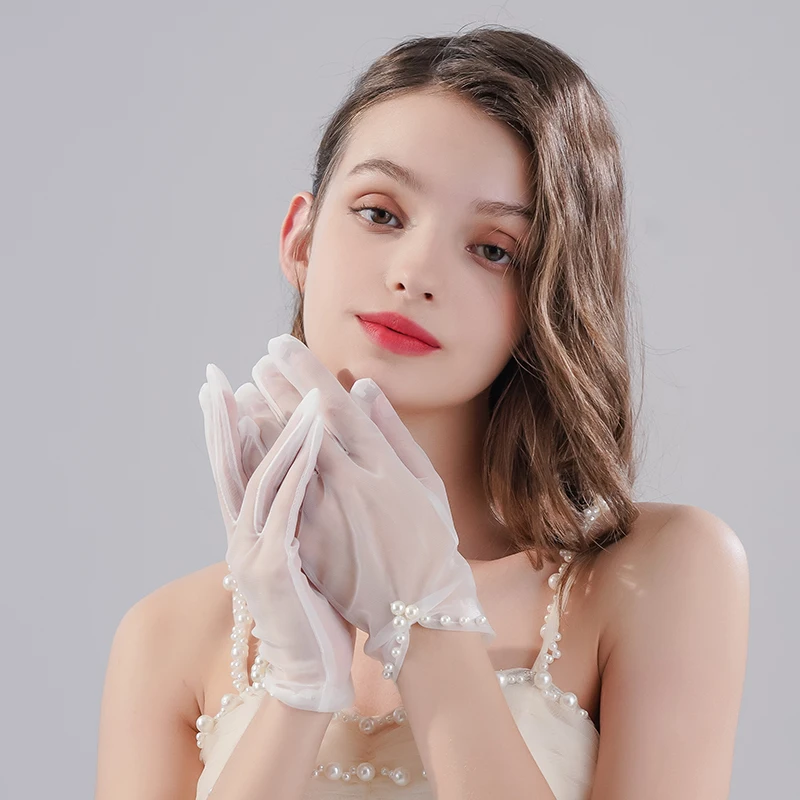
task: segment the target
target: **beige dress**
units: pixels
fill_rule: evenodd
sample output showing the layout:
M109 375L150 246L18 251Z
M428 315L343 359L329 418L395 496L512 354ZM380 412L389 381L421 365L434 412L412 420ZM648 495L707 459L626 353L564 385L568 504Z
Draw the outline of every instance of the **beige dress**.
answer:
M599 733L586 711L578 706L575 694L553 684L548 668L554 659L562 656L557 644L561 638L554 594L542 627L543 644L532 668L520 667L497 671L497 677L515 721L522 736L557 800L586 800L590 795L599 742ZM434 800L404 711L402 706L381 717L362 717L352 709L334 714L321 744L317 765L312 774L304 800L343 800L356 798ZM243 673L233 684L237 691L223 696L218 713L212 716L205 714L198 719L198 745L204 768L198 781L196 800L206 800L223 767L266 693L260 684L252 685ZM233 633L235 657L247 664L246 633L242 638L243 626L234 619ZM234 590L234 615L241 613L243 598ZM572 557L567 551L560 551L566 562Z

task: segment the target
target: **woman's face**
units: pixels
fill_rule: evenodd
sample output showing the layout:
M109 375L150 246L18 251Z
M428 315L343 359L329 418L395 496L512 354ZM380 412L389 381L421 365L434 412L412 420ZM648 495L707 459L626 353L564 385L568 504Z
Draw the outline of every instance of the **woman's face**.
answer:
M305 221L312 196L305 192L294 197L282 231L281 252L283 270L294 284L293 271L298 268L304 292L304 329L308 347L335 376L372 377L398 411L421 412L466 404L487 389L508 361L512 346L525 329L516 305L516 279L508 262L528 223L524 216L498 213L498 208L476 209L478 201L524 206L530 201L525 175L526 149L511 131L449 93L417 92L375 105L359 120L319 211L307 265L288 261L288 243ZM418 354L397 353L376 341L358 316L390 311L408 317L435 337L440 346ZM414 177L419 185L411 185L397 176L399 167ZM357 167L372 159L373 166Z

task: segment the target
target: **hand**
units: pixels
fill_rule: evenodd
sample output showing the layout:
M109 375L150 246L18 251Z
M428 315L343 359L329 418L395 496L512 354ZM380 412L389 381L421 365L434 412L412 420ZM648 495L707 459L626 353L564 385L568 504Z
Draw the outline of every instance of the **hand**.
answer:
M410 628L416 622L428 628L458 631L479 631L488 642L496 635L481 609L471 568L458 551L458 539L442 482L422 449L415 442L377 386L371 381L357 381L349 394L301 341L287 334L269 341L269 361L262 359L252 372L257 385L270 385L260 372L262 362L279 370L303 396L318 387L322 393L321 414L331 435L323 438L317 458L317 471L310 477L303 505L298 535L302 565L307 576L346 620L369 634L363 652L384 663L384 677L396 680L408 649ZM353 400L365 383L379 393L371 416L385 420L380 428ZM381 428L391 430L392 444L388 441Z
M259 655L270 664L261 681L269 693L291 707L328 712L350 707L355 700L351 672L355 632L302 573L296 536L299 509L324 433L318 413L319 393L308 393L292 413L284 428L270 409L270 402L254 389L244 389L236 399L224 374L210 363L199 398L204 415L206 440L219 500L228 536L226 560L255 622L253 633L260 640ZM239 417L240 410L249 410L261 424L250 416Z

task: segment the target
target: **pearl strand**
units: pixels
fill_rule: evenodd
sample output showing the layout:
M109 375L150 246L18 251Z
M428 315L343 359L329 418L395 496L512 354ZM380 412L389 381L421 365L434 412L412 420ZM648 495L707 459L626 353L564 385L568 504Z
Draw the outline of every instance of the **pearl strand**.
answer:
M350 766L347 770L343 768L340 762L331 762L327 764L319 764L312 772L312 777L316 778L322 776L332 781L340 780L347 783L355 779L365 782L370 782L378 775L390 778L397 786L407 786L411 781L411 776L408 769L401 766L394 768L383 767L379 770L369 761ZM427 780L426 771L422 770L422 778Z
M382 675L384 679L396 678L396 664L403 652L402 645L408 641L410 626L416 622L432 626L438 623L443 627L459 625L463 627L474 623L479 626L486 626L488 619L483 615L479 615L473 618L462 616L457 620L453 620L450 615L445 614L420 616L419 607L415 604L406 604L398 599L390 603L390 610L393 616L392 625L399 632L395 638L395 645L390 652L394 662L384 662Z
M218 720L233 709L244 702L241 694L254 694L262 684L250 686L246 671L249 654L249 643L248 634L252 617L247 608L246 600L238 588L238 584L229 567L229 571L222 581L223 588L232 593L232 601L234 624L230 637L233 642L231 649L230 673L234 687L238 694L228 693L222 696L220 711L213 716L203 714L196 721L197 734L196 741L198 748L202 748L208 735L215 731ZM261 677L260 671L265 667L265 661L258 655L253 668L254 677Z

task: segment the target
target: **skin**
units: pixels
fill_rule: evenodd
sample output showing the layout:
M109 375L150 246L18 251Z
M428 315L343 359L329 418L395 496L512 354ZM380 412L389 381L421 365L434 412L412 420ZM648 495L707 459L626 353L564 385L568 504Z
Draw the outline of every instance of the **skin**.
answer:
M488 422L488 388L510 358L512 345L524 330L517 308L514 277L507 265L526 224L522 218L482 217L469 210L472 200L482 198L523 204L530 200L524 176L525 150L514 134L462 101L440 93L421 93L384 102L371 109L359 123L321 206L308 262L294 261L289 254L315 200L307 191L293 196L281 230L280 264L288 280L305 291L304 315L307 345L348 390L356 378L371 377L382 389L445 483L464 558L492 560L506 553L480 483L481 444ZM404 314L430 331L443 347L423 356L397 355L376 345L366 336L355 314L391 310ZM347 176L355 165L374 157L385 157L413 171L425 181L426 192L417 192L378 172ZM389 212L351 211L361 205L379 206Z
M497 247L512 251L524 220L477 217L469 206L477 198L525 203L524 152L512 133L454 97L418 93L379 104L362 117L324 200L308 260L296 262L289 254L315 198L303 191L292 197L280 234L280 266L289 280L304 289L307 345L348 390L356 378L371 377L382 388L445 482L462 551L473 569L479 598L498 635L486 650L472 634L432 636L420 628L399 684L381 678L381 664L363 655L364 634L358 631L353 668L357 708L364 714L382 714L404 703L420 754L441 799L498 797L546 800L552 796L515 727L492 670L531 665L543 644L538 631L553 593L546 583L556 564L534 573L523 553L508 555L481 488L479 444L487 421L486 390L507 361L521 326L514 299L514 282ZM628 535L605 550L572 593L561 625L563 657L550 666L555 685L574 693L602 734L591 800L727 799L747 650L750 575L741 542L720 518L693 506L639 502L640 514ZM165 585L135 604L122 619L112 645L102 703L96 799L191 798L202 768L194 738L196 717L218 712L222 695L230 691L231 596L220 585L228 567L222 561ZM331 715L297 711L266 697L224 768L213 796L227 800L263 797L264 785L283 798L300 798ZM442 342L441 350L420 357L398 356L375 346L362 331L355 313L397 310L426 327ZM377 172L346 178L353 165L375 156L389 158L417 173L428 187L421 194ZM465 712L478 701L485 725L476 726ZM394 217L378 212L350 212L361 204L386 208ZM486 767L466 774L452 765L472 763ZM470 666L470 671L449 669L452 662ZM250 666L257 642L251 637Z

